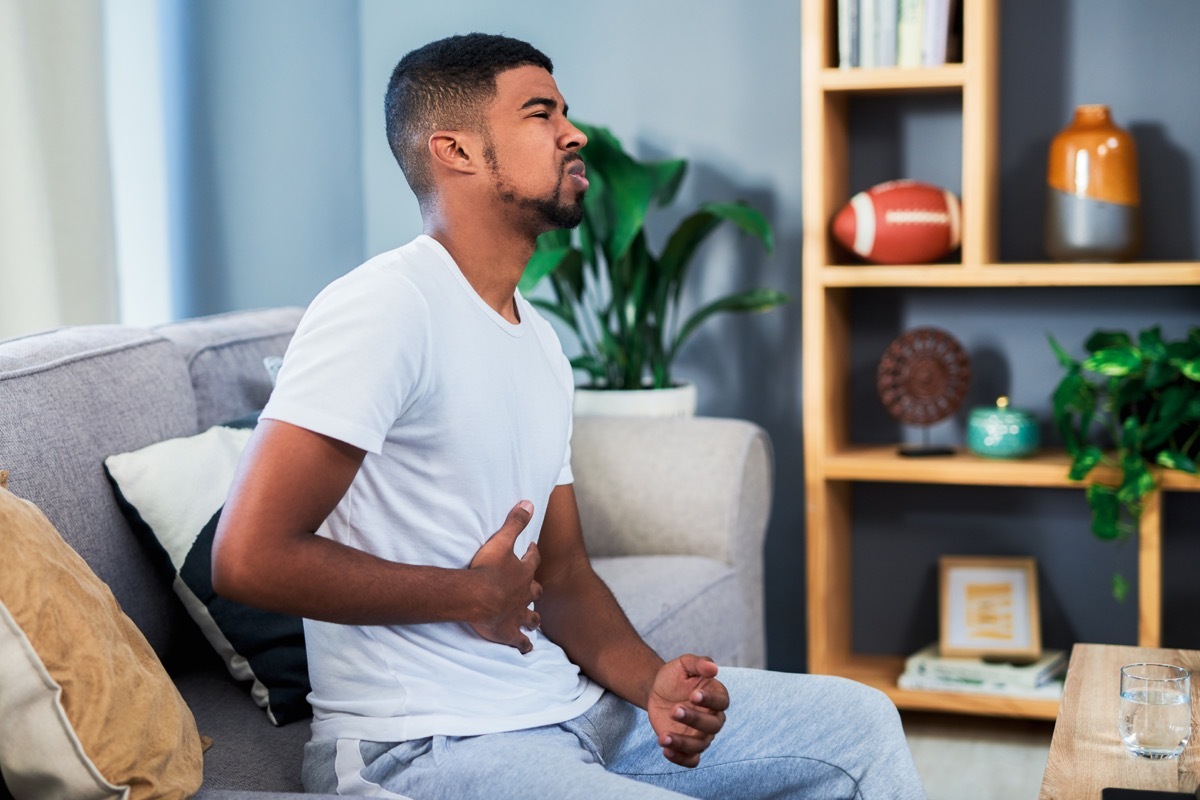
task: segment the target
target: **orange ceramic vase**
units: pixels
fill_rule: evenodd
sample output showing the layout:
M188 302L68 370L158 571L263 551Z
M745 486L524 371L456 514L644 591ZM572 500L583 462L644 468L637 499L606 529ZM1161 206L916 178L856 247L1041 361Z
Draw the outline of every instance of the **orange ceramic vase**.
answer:
M1109 108L1103 104L1078 106L1072 123L1054 137L1050 147L1048 163L1045 244L1049 258L1059 261L1124 261L1132 259L1140 249L1140 202L1136 148L1132 136L1112 122Z

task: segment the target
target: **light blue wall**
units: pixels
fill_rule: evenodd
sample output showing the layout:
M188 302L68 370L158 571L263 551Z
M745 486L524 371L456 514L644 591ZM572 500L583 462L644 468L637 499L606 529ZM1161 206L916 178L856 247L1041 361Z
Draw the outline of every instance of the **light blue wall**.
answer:
M750 418L768 429L776 450L776 500L767 544L768 656L774 668L804 668L804 509L800 419L800 3L796 0L615 0L602 4L469 0L449 6L379 0L205 1L183 13L196 83L191 85L185 166L195 178L188 256L192 277L185 308L198 311L302 301L362 258L410 240L421 228L415 204L383 140L382 97L392 67L405 52L443 35L480 30L525 38L549 54L574 117L610 127L639 155L688 157L693 165L676 210L661 212L667 224L700 200L745 197L767 213L776 227L778 250L770 259L724 235L701 255L687 305L744 286L767 285L795 294L797 303L762 317L721 319L702 331L681 356L679 375L699 384L701 414ZM1046 146L1080 102L1108 102L1141 148L1147 258L1200 259L1200 211L1194 194L1200 167L1200 109L1194 85L1200 62L1192 33L1200 28L1200 4L1185 0L1006 0L1002 4L1000 142L1002 256L1009 260L1039 260ZM1058 647L1073 640L1131 641L1136 624L1133 606L1116 607L1108 597L1106 579L1117 566L1131 573L1135 547L1100 544L1090 537L1082 495L1075 491L856 486L855 644L863 650L901 652L936 637L936 558L939 553L1025 553L1039 558L1046 644ZM1002 391L1043 416L1059 373L1045 345L1046 331L1075 346L1096 326L1136 328L1159 321L1173 335L1200 321L1200 288L1147 290L872 290L856 292L852 414L856 439L888 441L903 435L881 410L872 385L875 363L890 340L917 324L937 324L958 336L973 357L976 381L967 405L988 402ZM957 98L855 101L853 189L903 174L957 186L960 126ZM1200 498L1172 496L1167 509L1167 645L1200 647L1194 566L1200 563ZM962 442L962 414L933 431L940 441Z
M360 179L359 34L356 2L314 0L208 0L198 2L170 2L167 36L176 41L168 99L169 126L176 134L168 154L176 277L175 313L182 316L276 304L307 304L322 286L363 259L363 198Z

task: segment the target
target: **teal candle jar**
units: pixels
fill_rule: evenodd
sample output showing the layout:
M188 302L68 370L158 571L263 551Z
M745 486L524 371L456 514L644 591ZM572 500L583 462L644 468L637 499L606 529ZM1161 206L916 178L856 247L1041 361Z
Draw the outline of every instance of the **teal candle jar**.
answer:
M1008 397L999 397L995 407L984 407L973 409L968 420L967 440L968 448L977 455L994 458L1016 458L1032 455L1040 445L1040 432L1037 422L1029 413L1008 407Z

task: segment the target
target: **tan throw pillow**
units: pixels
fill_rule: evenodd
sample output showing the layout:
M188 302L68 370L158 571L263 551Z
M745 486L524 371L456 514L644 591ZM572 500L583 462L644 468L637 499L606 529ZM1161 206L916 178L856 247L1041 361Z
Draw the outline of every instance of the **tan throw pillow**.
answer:
M110 590L63 539L36 506L0 488L0 668L0 765L5 783L16 798L122 798L186 798L197 792L202 780L201 743L192 714L140 631L121 610Z

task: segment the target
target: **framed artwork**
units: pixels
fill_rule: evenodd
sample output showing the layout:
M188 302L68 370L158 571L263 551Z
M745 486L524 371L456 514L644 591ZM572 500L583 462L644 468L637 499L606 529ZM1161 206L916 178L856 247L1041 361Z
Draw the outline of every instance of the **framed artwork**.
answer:
M1032 557L975 557L943 556L939 561L940 583L940 655L946 657L974 657L993 658L1019 662L1036 660L1041 655L1041 637L1035 561Z

